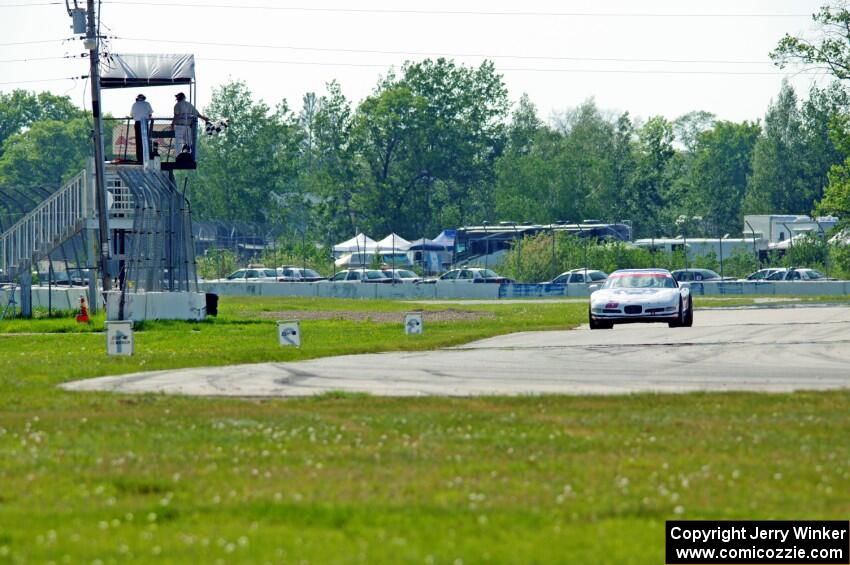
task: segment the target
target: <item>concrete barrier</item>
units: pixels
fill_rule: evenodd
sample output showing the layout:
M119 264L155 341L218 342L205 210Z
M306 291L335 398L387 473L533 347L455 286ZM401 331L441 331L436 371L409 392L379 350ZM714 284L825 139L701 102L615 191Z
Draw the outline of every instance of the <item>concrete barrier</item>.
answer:
M421 300L434 299L499 299L577 297L587 297L589 293L587 284L480 284L439 281L433 284L404 284L334 283L327 281L312 283L271 282L250 283L240 282L208 282L199 284L202 290L225 296L302 296L332 298ZM835 296L850 295L850 281L768 282L742 281L724 282L696 282L690 283L693 294L698 296L725 295L733 296L754 295L766 295L787 296L791 295L814 296L818 295Z
M129 293L125 295L123 319L129 319L134 321L149 320L203 320L206 316L206 298L204 292L147 292L145 293ZM116 291L107 292L106 315L106 320L119 320L119 313L121 293Z
M423 299L498 299L501 285L492 284L456 283L439 281L432 284L378 284L354 282L350 283L333 283L326 280L313 283L266 282L247 283L241 282L206 282L199 285L204 292L210 292L225 296L301 296L330 298L418 300Z
M31 295L33 308L42 308L46 309L50 307L55 310L75 310L79 309L80 297L87 297L88 289L83 287L54 287L51 289L47 287L33 286ZM4 310L9 301L10 289L0 290L0 311ZM15 296L16 308L20 310L20 289L14 290Z
M735 296L748 295L804 296L844 296L850 294L850 281L740 281L718 282L705 281L690 283L691 290L694 295L731 295Z

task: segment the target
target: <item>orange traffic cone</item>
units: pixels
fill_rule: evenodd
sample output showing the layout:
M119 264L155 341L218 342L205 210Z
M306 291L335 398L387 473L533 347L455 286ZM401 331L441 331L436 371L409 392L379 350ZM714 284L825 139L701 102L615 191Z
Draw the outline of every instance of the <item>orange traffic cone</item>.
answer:
M79 323L89 323L90 321L88 313L87 305L86 304L85 297L81 296L80 299L80 313L76 317L76 321Z

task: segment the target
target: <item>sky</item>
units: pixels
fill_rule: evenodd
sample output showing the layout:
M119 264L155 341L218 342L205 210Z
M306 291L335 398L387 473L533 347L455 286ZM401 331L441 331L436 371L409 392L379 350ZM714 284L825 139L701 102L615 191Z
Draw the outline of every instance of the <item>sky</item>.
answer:
M381 75L407 61L444 56L473 67L490 58L503 76L513 102L526 92L546 120L591 98L605 111L628 112L641 119L659 114L672 119L693 110L711 111L721 119L738 121L760 119L786 76L803 98L813 83L824 84L824 76L801 73L801 68L777 69L767 56L785 33L811 35L814 31L811 15L825 0L624 0L511 2L503 0L360 1L328 0L202 0L164 1L105 0L101 6L102 33L110 35L109 48L113 53L195 53L199 109L209 102L213 88L231 80L244 80L256 97L273 106L284 98L297 111L306 92L325 93L325 83L336 78L349 100L357 102L370 94ZM90 106L85 80L75 78L89 73L81 42L73 38L64 0L0 0L0 92L20 88L70 95L76 104ZM169 117L177 88L160 87L143 89L157 116ZM116 116L126 115L138 91L112 90L104 93L104 109Z

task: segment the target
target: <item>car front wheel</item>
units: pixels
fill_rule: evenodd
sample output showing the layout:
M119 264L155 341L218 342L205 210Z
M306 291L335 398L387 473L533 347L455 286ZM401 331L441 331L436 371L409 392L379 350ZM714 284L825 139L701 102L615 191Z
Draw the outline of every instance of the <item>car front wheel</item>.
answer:
M683 309L683 302L680 296L679 307L677 316L675 320L668 322L668 326L671 328L675 328L682 327L685 322L685 317Z
M693 327L693 304L692 299L693 298L689 297L687 311L684 318L682 325L684 327Z
M599 321L594 319L589 308L588 313L589 327L591 330L604 329L613 329L613 322L607 321Z

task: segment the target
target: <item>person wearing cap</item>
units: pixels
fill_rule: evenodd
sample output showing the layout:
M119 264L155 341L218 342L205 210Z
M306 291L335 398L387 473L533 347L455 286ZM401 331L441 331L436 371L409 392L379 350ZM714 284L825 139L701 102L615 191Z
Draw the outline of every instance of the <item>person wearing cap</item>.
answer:
M197 109L187 100L185 94L181 92L175 96L177 101L174 107L174 117L172 123L175 135L175 147L181 147L188 146L191 150L193 143L192 128L198 116L205 121L209 121L208 118L199 113Z
M148 160L149 131L153 112L152 107L146 100L145 95L139 93L131 109L131 116L134 121L134 125L136 144L136 158L141 164Z

